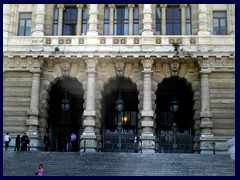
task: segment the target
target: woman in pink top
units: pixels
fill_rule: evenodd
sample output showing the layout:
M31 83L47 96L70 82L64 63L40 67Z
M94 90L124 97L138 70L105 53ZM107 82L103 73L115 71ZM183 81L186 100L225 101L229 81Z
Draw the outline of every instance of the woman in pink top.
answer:
M40 164L37 170L36 175L39 176L43 176L43 166L44 165Z

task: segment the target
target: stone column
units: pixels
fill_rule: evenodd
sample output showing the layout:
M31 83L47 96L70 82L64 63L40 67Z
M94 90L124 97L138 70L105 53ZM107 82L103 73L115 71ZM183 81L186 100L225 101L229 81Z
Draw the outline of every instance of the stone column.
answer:
M84 130L84 131L81 137L81 148L85 147L84 146L84 140L86 143L86 152L96 152L97 144L97 137L95 132L96 120L95 98L95 93L96 86L95 88L96 80L95 82L96 70L97 60L89 59L91 60L86 60L87 68L87 78L88 76L87 83L86 108L84 111L84 116L85 118L83 122ZM80 150L83 151L83 149Z
M154 61L149 59L144 59L146 60L142 60L141 62L143 66L143 109L141 113L142 119L141 125L142 127L142 133L140 137L140 138L142 142L142 152L145 153L154 153L155 143L155 138L153 129L154 125L154 123L153 119L154 113L152 109L152 86L151 88L152 81L151 83L152 75L152 65Z
M82 23L82 13L83 5L81 4L77 4L78 11L77 24L77 30L76 35L81 35Z
M235 4L231 4L229 5L230 7L230 14L231 16L230 15L231 20L230 33L231 34L235 35Z
M186 35L186 9L187 5L186 4L182 4L180 5L181 13L181 33L182 35Z
M201 111L200 115L201 121L200 125L201 131L201 137L213 137L212 131L211 128L213 127L213 123L211 120L212 116L212 112L210 111L209 94L209 82L208 77L211 72L207 70L202 70L201 72L200 70L201 78Z
M134 16L133 18L133 12L134 4L130 4L128 5L129 11L129 35L133 35L133 20Z
M160 5L161 9L161 18L162 16L161 23L161 35L166 35L166 12L167 4L162 4Z
M38 120L39 112L39 101L40 83L40 76L41 71L39 70L33 70L31 71L33 74L32 81L31 96L30 105L30 109L28 110L28 114L29 118L26 120L26 124L28 127L27 134L33 139L38 137L38 126L40 126L39 119ZM33 141L32 145L34 146L38 145L36 141Z
M43 37L45 33L44 33L45 17L45 4L37 4L36 7L36 15L35 30L32 34L32 36L37 37Z
M114 11L115 5L113 4L109 4L110 11L109 26L109 35L113 35L114 29Z
M144 4L143 9L143 30L142 35L153 35L152 26L152 5L150 4Z
M98 5L96 4L90 4L89 15L89 22L88 20L89 26L87 27L89 27L87 32L87 36L97 36L98 34L97 27L98 29L97 25L98 27Z
M63 4L58 4L57 7L59 8L58 23L58 36L62 36L62 32L63 22L63 10L65 9Z
M209 25L208 20L207 5L205 4L198 4L198 22L199 26L198 35L210 35L210 33L208 29L208 23Z
M8 42L8 38L10 34L10 28L11 12L11 4L3 4L3 52L6 51L7 51L8 47L7 49Z
M11 11L11 4L3 4L3 37L8 37L9 35L10 27Z

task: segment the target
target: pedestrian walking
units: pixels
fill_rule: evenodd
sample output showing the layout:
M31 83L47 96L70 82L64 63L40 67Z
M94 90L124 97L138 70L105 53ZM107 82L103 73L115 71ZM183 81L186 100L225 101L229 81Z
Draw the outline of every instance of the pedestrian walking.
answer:
M48 133L46 133L43 139L43 141L45 145L44 151L48 151L49 149L50 142L49 138Z
M27 151L27 146L29 142L29 139L26 132L22 137L21 140L21 151Z
M76 135L73 133L72 132L70 139L71 139L70 144L70 151L74 151L73 150L75 146L76 139Z
M139 135L138 137L137 133L135 133L134 138L134 152L137 153L138 151Z
M36 172L35 173L36 176L43 176L43 166L44 165L40 164L39 165Z
M19 151L20 149L21 139L20 138L20 134L18 134L15 141L15 145L16 151Z
M8 151L9 144L11 140L11 138L8 132L7 132L5 136L4 137L5 147L5 151Z

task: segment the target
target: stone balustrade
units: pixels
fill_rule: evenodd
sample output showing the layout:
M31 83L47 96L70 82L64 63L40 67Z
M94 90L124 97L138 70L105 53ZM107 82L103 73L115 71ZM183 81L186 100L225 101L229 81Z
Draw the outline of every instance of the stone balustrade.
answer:
M24 37L16 36L12 37L9 37L7 49L6 47L4 51L12 52L10 51L19 52L28 51L32 52L37 51L51 52L55 51L55 47L58 47L60 52L75 52L97 51L102 52L100 51L122 52L120 51L136 52L140 51L163 52L173 52L174 49L172 45L173 42L176 42L180 44L179 50L190 52L195 52L199 50L198 46L201 38L204 37L194 36L148 36L150 37L142 36L99 36L95 37L94 36L95 41L90 40L94 37L81 36L58 36L30 37ZM234 36L228 35L230 36L211 36L207 39L210 41L211 47L207 50L208 52L215 51L220 51L224 52L226 51L230 51L234 52L235 48ZM92 49L89 49L88 46L91 46Z

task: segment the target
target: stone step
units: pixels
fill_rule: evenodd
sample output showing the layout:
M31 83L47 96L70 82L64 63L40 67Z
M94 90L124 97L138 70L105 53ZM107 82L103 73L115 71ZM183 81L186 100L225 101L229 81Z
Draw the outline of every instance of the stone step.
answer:
M44 167L44 176L235 176L235 161L230 159L229 155L214 155L192 154L165 154L159 153L151 154L129 153L88 153L66 152L12 152L3 152L3 176L33 176L38 164L42 163ZM22 169L26 170L23 173Z

